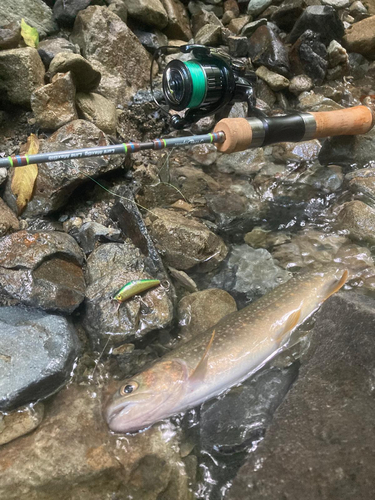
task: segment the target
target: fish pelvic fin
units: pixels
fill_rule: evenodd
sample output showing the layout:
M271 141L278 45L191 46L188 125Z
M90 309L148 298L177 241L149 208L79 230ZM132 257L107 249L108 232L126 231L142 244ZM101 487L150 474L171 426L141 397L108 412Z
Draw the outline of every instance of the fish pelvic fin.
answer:
M342 276L338 282L334 284L332 288L329 291L327 295L324 300L326 300L332 295L341 289L348 279L349 274L348 271L349 270L345 270L342 275Z
M299 310L293 312L288 318L282 330L278 336L277 335L276 340L277 342L281 342L284 338L286 334L294 329L297 325L299 321L301 314L301 309L297 309Z
M216 331L214 329L211 337L207 345L203 355L201 359L192 373L189 377L189 382L202 381L204 378L206 373L208 361L209 353L211 346L212 346Z

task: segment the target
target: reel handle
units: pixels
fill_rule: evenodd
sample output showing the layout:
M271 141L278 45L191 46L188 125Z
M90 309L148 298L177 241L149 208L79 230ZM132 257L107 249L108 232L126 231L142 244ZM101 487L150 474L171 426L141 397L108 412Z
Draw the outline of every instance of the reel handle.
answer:
M375 125L375 116L369 107L361 105L346 109L326 112L296 113L286 116L247 118L227 118L220 121L216 124L214 132L225 132L225 141L217 144L217 149L225 154L244 150L254 147L260 147L279 142L297 142L332 136L365 134Z

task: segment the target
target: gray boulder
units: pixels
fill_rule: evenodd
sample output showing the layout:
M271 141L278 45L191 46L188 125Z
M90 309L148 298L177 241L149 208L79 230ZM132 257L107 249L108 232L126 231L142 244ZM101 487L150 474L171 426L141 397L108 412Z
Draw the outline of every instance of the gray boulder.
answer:
M57 31L58 27L54 21L51 8L42 0L1 0L0 7L0 14L1 24L5 25L14 21L19 22L24 18L25 22L38 30L39 36L45 36L53 32Z

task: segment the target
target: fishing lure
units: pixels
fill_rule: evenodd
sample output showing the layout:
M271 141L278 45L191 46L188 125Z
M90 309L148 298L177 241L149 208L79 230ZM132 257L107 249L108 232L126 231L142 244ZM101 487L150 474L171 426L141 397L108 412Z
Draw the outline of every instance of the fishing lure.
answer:
M127 283L116 292L112 298L113 301L118 302L118 306L117 311L121 304L132 297L145 291L160 285L160 281L156 279L142 279L140 280L133 280Z

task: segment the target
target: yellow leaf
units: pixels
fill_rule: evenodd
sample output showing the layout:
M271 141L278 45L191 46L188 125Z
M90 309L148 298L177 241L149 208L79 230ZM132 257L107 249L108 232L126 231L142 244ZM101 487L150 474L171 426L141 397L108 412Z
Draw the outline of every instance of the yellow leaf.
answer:
M16 197L16 202L18 210L18 214L21 214L32 197L35 182L38 172L38 166L35 164L31 164L23 167L16 167L14 170L11 186L11 190ZM30 134L27 141L25 154L30 155L38 153L39 149L39 141L36 135Z
M37 48L37 47L39 43L39 35L37 30L26 23L24 19L22 19L21 22L21 35L27 45L31 47Z

